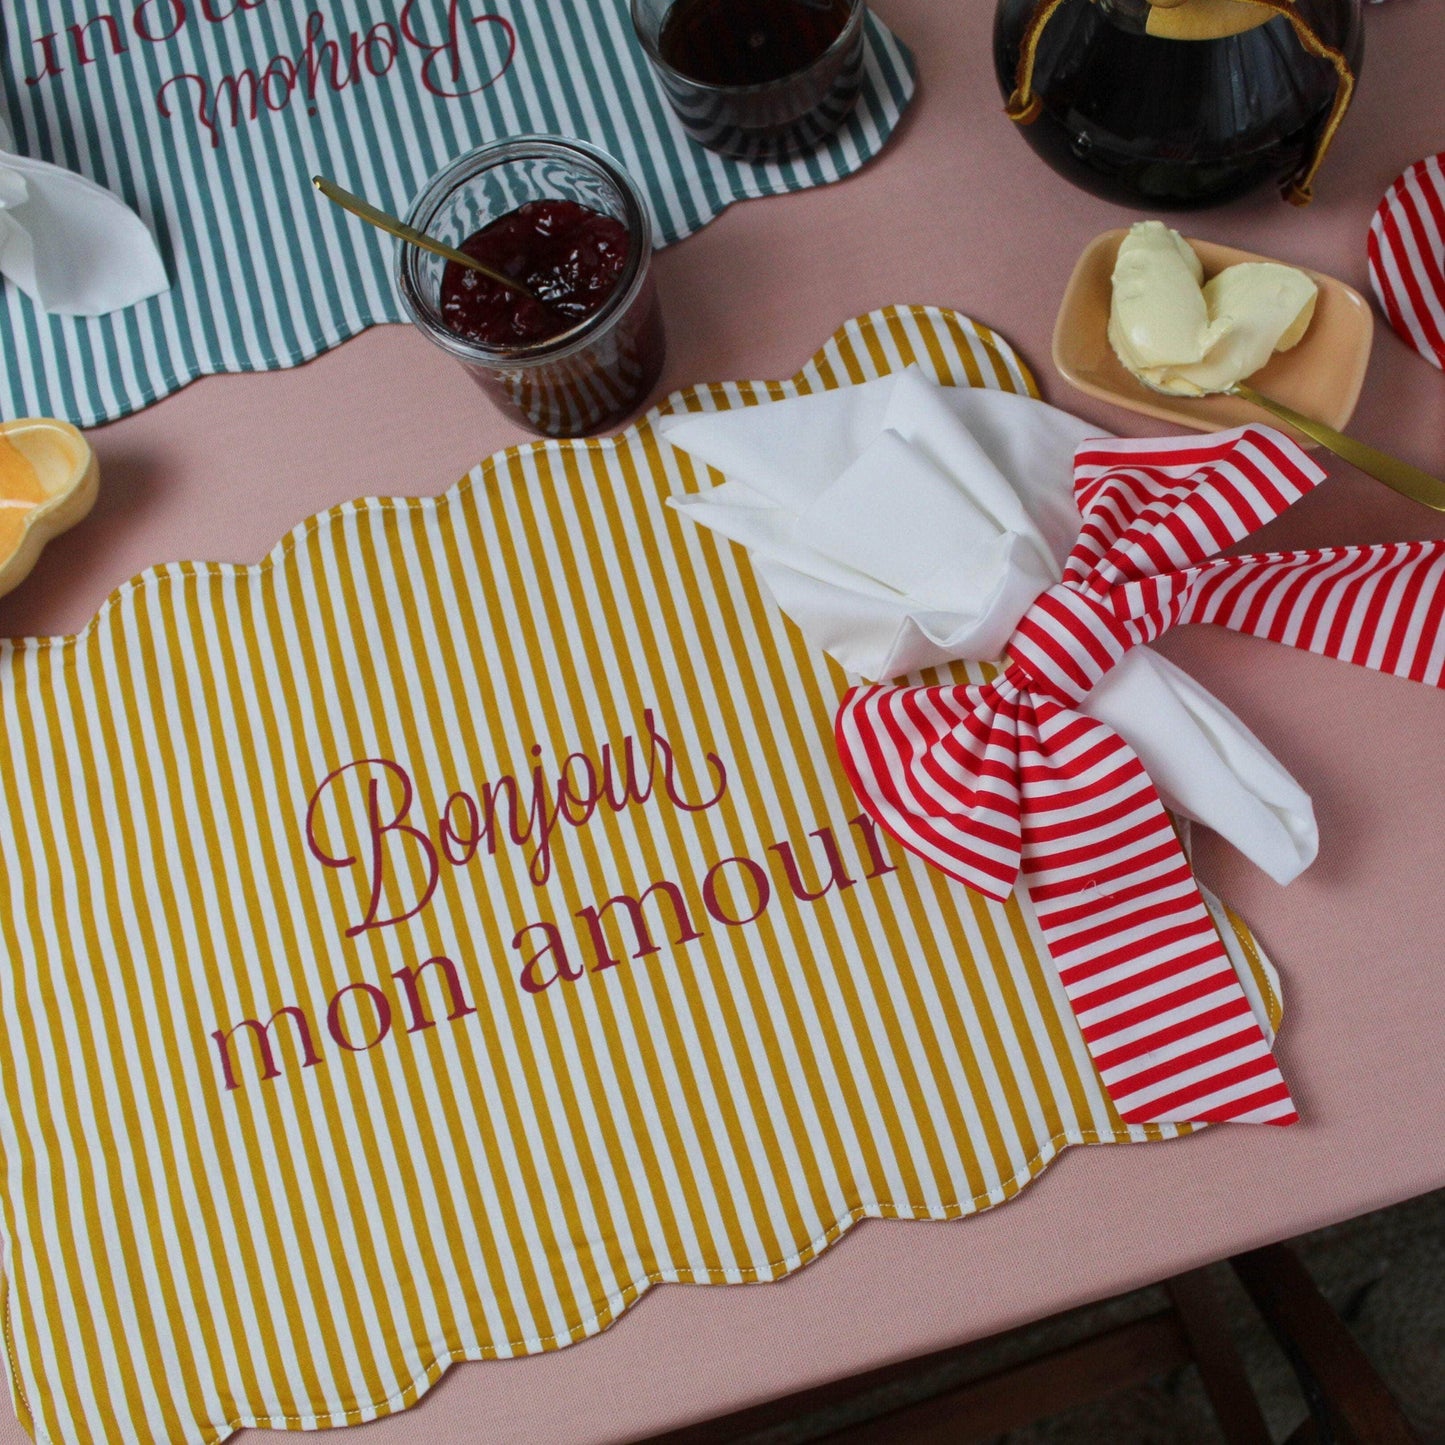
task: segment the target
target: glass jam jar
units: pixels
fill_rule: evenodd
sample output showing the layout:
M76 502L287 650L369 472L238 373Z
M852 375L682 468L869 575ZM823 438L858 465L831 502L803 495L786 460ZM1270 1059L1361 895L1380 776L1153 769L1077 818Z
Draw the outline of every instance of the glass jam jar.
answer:
M646 203L634 182L609 155L585 142L553 136L524 135L484 145L458 159L429 183L408 214L408 223L455 248L532 202L566 201L619 223L627 235L627 255L614 286L596 311L547 339L513 345L489 345L457 331L444 312L444 276L453 263L404 242L398 246L398 288L413 322L435 344L458 360L487 395L533 430L552 437L582 436L604 429L636 411L656 385L665 359L665 332L651 271L652 229Z

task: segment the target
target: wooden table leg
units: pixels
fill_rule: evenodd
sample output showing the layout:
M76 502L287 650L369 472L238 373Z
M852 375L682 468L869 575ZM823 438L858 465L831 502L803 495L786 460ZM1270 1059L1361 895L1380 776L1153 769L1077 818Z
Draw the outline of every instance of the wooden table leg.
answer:
M1215 1279L1208 1269L1198 1269L1166 1280L1165 1288L1179 1318L1207 1394L1229 1445L1272 1445L1268 1427L1249 1380L1228 1323Z
M1316 1431L1312 1438L1324 1445L1337 1440L1357 1440L1367 1445L1419 1445L1419 1438L1361 1348L1321 1293L1295 1252L1285 1245L1273 1245L1231 1258L1231 1265L1295 1370L1311 1410Z

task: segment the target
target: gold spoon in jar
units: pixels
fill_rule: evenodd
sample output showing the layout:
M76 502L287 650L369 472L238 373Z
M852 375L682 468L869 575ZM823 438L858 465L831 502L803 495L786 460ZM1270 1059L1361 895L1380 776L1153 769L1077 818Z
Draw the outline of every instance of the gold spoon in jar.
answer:
M323 196L358 218L403 241L482 274L494 282L544 305L540 298L525 285L491 268L462 251L439 241L352 193L325 177L315 176L312 183Z
M1407 498L1436 511L1445 512L1445 482L1400 459L1336 430L1262 394L1243 382L1238 382L1228 392L1265 410Z

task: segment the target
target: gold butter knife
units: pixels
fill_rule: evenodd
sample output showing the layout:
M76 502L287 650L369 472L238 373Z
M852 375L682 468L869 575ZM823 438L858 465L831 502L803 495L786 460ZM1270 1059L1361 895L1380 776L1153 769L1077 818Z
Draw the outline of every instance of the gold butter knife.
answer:
M1269 412L1326 448L1407 498L1438 512L1445 512L1445 482L1400 459L1336 430L1262 394L1241 381L1228 392Z

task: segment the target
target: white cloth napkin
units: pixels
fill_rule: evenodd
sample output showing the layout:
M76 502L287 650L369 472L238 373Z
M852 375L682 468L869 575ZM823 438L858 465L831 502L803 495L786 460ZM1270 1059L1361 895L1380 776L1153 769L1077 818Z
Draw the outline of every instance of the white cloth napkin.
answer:
M163 260L145 223L118 196L76 173L13 153L13 138L4 117L0 114L0 273L48 312L60 315L94 316L123 308L166 290L169 285Z
M912 368L866 384L724 412L665 417L660 428L669 443L726 475L724 485L671 499L686 516L743 544L778 604L813 642L857 675L880 681L955 660L991 661L1001 657L1022 615L1039 593L1058 581L1081 524L1072 496L1073 452L1099 428L1028 397L984 389L943 387ZM1179 668L1142 646L1129 652L1079 705L1130 743L1171 808L1216 830L1278 882L1289 882L1317 853L1318 834L1310 798L1237 717Z

